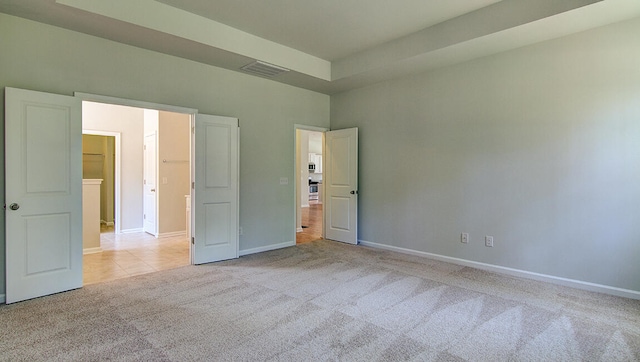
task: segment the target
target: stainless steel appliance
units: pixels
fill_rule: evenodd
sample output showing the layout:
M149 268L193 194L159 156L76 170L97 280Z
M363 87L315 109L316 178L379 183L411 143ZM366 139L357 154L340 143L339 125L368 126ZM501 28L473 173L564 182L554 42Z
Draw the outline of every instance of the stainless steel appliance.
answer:
M318 200L318 182L313 181L309 180L309 200Z

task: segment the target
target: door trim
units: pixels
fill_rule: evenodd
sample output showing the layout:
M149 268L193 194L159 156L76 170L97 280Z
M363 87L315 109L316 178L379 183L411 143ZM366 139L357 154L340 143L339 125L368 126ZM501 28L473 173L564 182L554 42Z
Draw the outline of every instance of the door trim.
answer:
M331 129L321 127L298 124L294 124L293 134L294 144L293 154L294 156L294 166L293 171L294 175L293 180L294 180L293 185L293 203L294 213L293 226L292 228L293 232L293 236L292 240L294 245L296 245L297 229L297 221L298 213L302 211L299 210L298 195L298 191L302 186L299 181L299 175L298 166L299 162L297 153L297 131L301 130L325 133ZM324 238L324 226L321 234ZM325 222L324 217L324 210L323 213L323 226ZM324 162L324 156L323 158L323 164Z
M138 108L142 108L186 114L195 114L199 113L198 109L189 108L177 106L156 103L122 98L86 93L78 92L74 92L74 96L86 101L109 104L126 106Z
M121 133L119 132L96 130L91 130L82 128L82 134L115 137L115 150L116 158L115 156L114 185L114 221L115 225L114 230L115 235L121 233L121 156Z
M102 95L80 92L74 92L74 96L84 101L132 107L185 114L189 114L192 130L193 130L195 126L195 118L199 111L198 109L177 106L151 102ZM194 132L192 131L190 137L191 157L190 161L191 169L191 180L193 183L195 176L195 164L193 161L193 156L195 153L195 143ZM191 256L193 252L192 244L190 242L190 262L193 266L193 259ZM192 193L191 202L191 210L194 210L194 205L195 201ZM195 224L195 220L192 216L191 224L192 226L192 231ZM143 231L143 227L138 230L133 231L135 232Z

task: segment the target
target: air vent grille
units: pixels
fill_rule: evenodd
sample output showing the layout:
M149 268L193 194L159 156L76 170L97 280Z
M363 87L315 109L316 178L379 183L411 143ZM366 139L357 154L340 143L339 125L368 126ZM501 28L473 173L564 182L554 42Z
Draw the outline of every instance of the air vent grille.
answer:
M289 69L284 68L260 61L256 61L246 65L240 68L245 72L264 77L274 77L280 74L284 73L289 72Z

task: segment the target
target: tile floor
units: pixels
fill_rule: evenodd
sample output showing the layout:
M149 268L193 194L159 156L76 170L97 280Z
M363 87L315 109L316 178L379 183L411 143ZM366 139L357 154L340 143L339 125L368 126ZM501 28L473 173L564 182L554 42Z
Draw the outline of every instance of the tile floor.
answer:
M103 282L137 275L189 265L189 242L185 236L161 238L156 238L146 233L114 234L113 227L102 227L101 232L101 242L102 252L93 254L87 254L83 256L83 284L89 284Z

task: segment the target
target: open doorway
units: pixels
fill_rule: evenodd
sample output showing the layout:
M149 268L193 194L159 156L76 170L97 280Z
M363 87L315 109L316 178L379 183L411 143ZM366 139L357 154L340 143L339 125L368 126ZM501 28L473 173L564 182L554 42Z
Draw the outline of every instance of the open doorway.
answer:
M324 196L323 181L323 158L324 132L319 130L296 129L296 162L299 180L297 180L296 197L297 203L296 212L297 216L296 227L296 244L305 243L323 238L323 200Z
M83 204L83 219L90 217L87 208L99 209L99 233L97 247L89 248L84 244L83 269L83 283L88 284L106 281L183 266L190 264L190 241L188 235L191 221L185 216L190 208L191 178L191 115L187 114L92 102L83 102L83 178L90 183L99 184L100 194L98 205ZM156 141L152 150L146 150L148 134L153 134ZM153 210L149 209L148 190L154 198ZM153 152L153 165L149 165L148 152ZM153 229L147 228L149 218L153 221ZM93 229L96 221L92 221L86 229ZM83 236L83 240L91 240L93 236Z
M80 93L70 96L5 87L5 127L9 136L5 140L5 166L7 173L15 176L5 186L7 198L12 203L6 216L6 302L11 303L79 288L83 285L83 228L84 195L82 175L82 133L84 114L83 100L164 110L188 115L191 127L189 135L191 184L190 221L193 236L190 240L182 236L191 264L201 264L237 258L239 254L238 226L239 222L239 123L237 118L202 114L194 109ZM112 118L108 124L120 122L120 118ZM140 274L139 270L128 275ZM28 244L34 247L23 248Z

